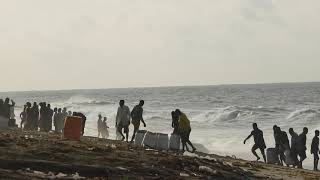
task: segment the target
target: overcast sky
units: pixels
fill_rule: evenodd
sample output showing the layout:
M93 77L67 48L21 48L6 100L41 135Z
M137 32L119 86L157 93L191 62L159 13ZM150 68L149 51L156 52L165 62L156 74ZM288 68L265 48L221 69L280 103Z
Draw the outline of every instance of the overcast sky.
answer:
M0 0L0 45L1 81L0 91L16 90L77 89L154 86L199 85L253 83L320 81L320 0L155 0Z

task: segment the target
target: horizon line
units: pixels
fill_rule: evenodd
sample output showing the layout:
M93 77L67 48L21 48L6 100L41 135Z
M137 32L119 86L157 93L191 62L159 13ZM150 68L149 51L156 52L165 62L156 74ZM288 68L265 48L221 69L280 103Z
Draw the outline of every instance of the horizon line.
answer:
M13 93L32 92L43 92L62 91L76 91L95 90L103 90L122 89L137 89L156 88L166 88L185 87L196 87L215 86L230 86L249 85L265 85L284 84L295 84L314 83L320 83L320 81L308 81L306 82L277 82L257 83L236 83L224 84L198 85L186 85L158 86L141 86L123 87L103 88L91 88L87 89L83 88L67 89L53 89L33 90L27 90L15 91L17 90L11 91L0 91L0 93Z

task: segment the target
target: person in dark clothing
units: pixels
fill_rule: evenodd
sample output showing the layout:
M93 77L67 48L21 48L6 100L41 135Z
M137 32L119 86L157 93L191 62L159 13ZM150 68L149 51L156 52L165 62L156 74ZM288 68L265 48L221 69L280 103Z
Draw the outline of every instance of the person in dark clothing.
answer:
M280 145L279 146L279 151L281 162L282 165L284 161L285 163L286 161L285 151L290 150L290 145L287 133L284 131L282 131L280 127L277 127L277 130L279 134Z
M30 120L31 130L38 130L39 124L39 107L35 101L33 105L33 106L30 110Z
M40 117L39 121L40 131L46 131L45 126L48 114L46 102L42 102L38 105L40 105Z
M172 128L174 128L174 130L172 134L178 134L179 122L179 115L174 111L171 112L172 120Z
M131 114L132 123L134 127L134 130L133 135L131 141L132 142L134 141L136 133L138 132L140 126L140 122L141 122L145 125L143 126L146 127L146 124L143 117L143 112L144 100L141 100L138 105L135 106L132 111Z
M45 131L48 132L52 130L52 120L54 112L51 108L51 106L52 105L48 104L46 109L46 113L45 126Z
M315 136L312 141L311 150L311 154L315 155L314 156L314 171L318 171L319 154L319 130L316 130L315 132Z
M283 163L285 160L285 156L284 152L283 148L284 149L282 144L283 144L282 142L284 138L283 139L282 135L283 137L281 129L278 126L274 125L273 127L275 143L275 148L279 157L281 158L279 158L280 160L279 165L283 165Z
M83 113L77 112L73 112L73 116L77 116L82 118L81 134L83 136L84 135L84 131L87 118L86 117Z
M4 103L3 99L0 99L0 116L5 117L4 104Z
M308 128L305 127L303 130L303 133L300 134L298 138L297 149L297 153L299 157L300 158L298 167L302 169L303 167L303 161L307 158L306 153L307 148L306 145L307 138L306 136L308 133Z
M295 163L294 167L298 166L299 163L297 155L297 148L298 138L298 134L294 132L293 128L291 128L289 129L289 133L291 136L291 156L293 160Z
M262 155L264 159L265 164L266 162L266 157L265 152L266 146L263 135L263 131L261 131L258 127L256 123L253 123L253 130L249 136L244 140L244 144L246 144L246 141L252 137L252 136L254 137L254 141L255 143L253 147L252 148L252 152L257 159L258 162L260 159L256 152L257 149L260 149Z
M6 98L4 103L3 106L4 113L4 117L8 118L8 120L9 120L11 116L10 111L11 108L14 108L15 104L15 103L12 99L11 101L11 105L10 103L10 99L8 98Z

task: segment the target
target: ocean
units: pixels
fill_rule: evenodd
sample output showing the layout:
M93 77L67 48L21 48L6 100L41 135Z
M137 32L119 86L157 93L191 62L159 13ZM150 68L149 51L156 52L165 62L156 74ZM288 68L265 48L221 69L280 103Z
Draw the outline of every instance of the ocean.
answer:
M190 118L192 128L191 141L195 143L204 145L207 149L209 153L224 155L234 156L248 160L256 160L250 151L253 144L253 139L249 140L245 146L242 141L249 135L252 130L252 123L256 122L261 130L263 130L266 143L268 147L274 147L274 140L272 127L276 124L286 131L292 126L299 135L305 126L309 128L307 159L306 164L309 169L312 165L313 158L309 151L315 128L320 130L320 83L288 83L284 84L231 85L189 87L130 88L126 89L73 90L53 91L15 92L0 92L0 98L11 97L17 104L15 111L18 123L20 122L19 115L25 102L49 102L53 107L65 107L72 111L79 111L84 113L88 118L85 131L85 135L92 136L97 136L97 120L100 113L108 118L109 133L111 139L115 139L115 118L118 105L120 99L124 99L131 110L141 99L145 100L144 113L144 118L147 124L147 128L142 128L153 132L170 133L174 130L171 127L171 111L178 108Z

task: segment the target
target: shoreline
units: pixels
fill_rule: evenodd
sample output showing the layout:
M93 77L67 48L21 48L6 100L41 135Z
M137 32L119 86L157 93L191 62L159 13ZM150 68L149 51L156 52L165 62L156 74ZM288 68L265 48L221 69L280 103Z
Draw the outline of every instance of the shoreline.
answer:
M320 177L320 173L307 170L301 170L278 166L265 164L257 162L253 162L210 154L201 153L191 154L187 153L183 156L171 151L160 151L148 149L113 140L107 140L90 137L82 137L80 141L71 141L61 138L61 135L38 132L23 132L18 129L14 130L10 129L0 131L0 178L9 179L47 179L51 177L67 179L149 179L240 179L316 179Z

